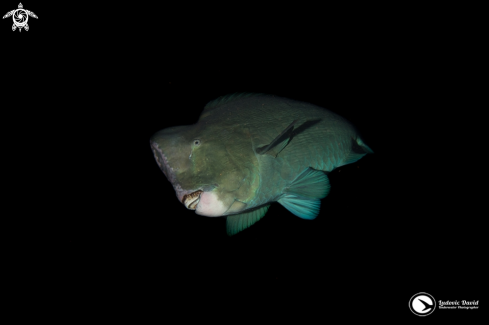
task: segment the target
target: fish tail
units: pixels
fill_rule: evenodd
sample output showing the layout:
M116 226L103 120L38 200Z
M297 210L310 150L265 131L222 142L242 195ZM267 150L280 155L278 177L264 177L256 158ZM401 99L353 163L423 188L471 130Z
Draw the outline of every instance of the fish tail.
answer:
M337 166L338 167L353 163L357 161L367 154L372 154L373 150L369 147L362 141L360 137L357 136L356 138L352 138L352 140L351 151L347 154L342 163Z
M360 137L358 137L353 141L366 153L368 153L373 154L373 150L364 143Z

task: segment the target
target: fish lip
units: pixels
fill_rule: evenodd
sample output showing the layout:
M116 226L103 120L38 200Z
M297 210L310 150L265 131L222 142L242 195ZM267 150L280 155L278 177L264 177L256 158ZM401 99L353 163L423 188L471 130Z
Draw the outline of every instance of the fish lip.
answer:
M184 195L182 199L182 203L186 206L187 209L191 210L195 210L198 203L199 203L201 194L205 191L199 190L193 192L188 194Z
M209 192L213 190L218 186L217 184L207 185L203 185L189 189L191 190L184 189L177 183L172 183L178 199L178 201L184 204L185 201L184 198L186 195L191 194L195 192L200 190L204 192Z

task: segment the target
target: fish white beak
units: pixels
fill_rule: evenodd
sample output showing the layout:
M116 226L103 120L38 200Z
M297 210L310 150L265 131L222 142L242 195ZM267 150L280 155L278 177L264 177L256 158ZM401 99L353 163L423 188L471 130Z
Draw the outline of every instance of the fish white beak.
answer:
M203 191L201 190L199 190L194 192L183 196L182 201L182 202L186 207L187 209L194 210L196 209L196 207L200 200L200 196Z

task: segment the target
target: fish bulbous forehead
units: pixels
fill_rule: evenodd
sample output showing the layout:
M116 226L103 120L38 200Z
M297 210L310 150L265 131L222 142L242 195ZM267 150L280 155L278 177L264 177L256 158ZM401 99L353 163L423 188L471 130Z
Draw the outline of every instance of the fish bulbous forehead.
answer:
M172 127L161 130L157 132L151 137L151 141L154 142L158 141L163 143L164 142L169 142L169 144L172 142L183 141L188 140L191 135L192 131L192 126L178 126L176 127Z
M177 157L181 158L188 157L190 153L191 144L193 143L195 130L193 126L180 126L178 127L174 127L161 130L157 132L151 137L150 141L152 144L152 146L157 145L160 150L171 160Z

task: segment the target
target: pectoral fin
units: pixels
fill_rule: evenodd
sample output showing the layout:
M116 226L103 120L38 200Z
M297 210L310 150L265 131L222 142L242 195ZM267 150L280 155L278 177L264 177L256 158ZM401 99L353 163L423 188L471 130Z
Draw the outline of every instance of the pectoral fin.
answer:
M239 232L249 227L255 223L259 220L265 215L268 210L270 205L266 205L257 209L247 212L240 214L232 215L226 217L226 224L227 234L230 236L234 235Z
M275 158L287 145L293 133L294 125L298 120L296 119L280 134L269 144L265 146L256 149L256 153L261 154L266 154L270 155Z

